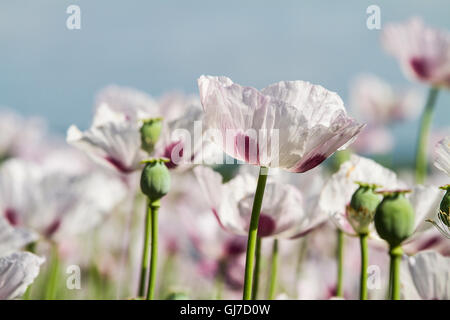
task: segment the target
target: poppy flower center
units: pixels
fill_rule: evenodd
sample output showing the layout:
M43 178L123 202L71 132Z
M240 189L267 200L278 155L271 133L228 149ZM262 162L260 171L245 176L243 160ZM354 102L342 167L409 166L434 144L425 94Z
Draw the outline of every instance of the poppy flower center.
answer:
M276 227L276 223L274 219L270 216L266 214L262 213L261 214L259 218L258 233L259 238L260 237L265 237L270 236L274 232Z

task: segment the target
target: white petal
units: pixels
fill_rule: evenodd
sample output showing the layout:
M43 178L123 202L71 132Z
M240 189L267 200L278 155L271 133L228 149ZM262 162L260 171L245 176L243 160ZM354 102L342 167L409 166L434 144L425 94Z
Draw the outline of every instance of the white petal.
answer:
M446 137L437 144L435 151L435 160L434 165L439 169L446 173L446 174L450 176L450 137Z
M425 220L434 218L436 214L439 210L439 206L445 192L437 187L433 186L426 186L417 185L413 189L409 199L414 209L415 217L415 236L422 232L432 227L430 223L425 221Z
M30 231L26 230L22 228L15 228L10 225L4 218L0 216L0 256L4 255L11 252L16 251L33 242L37 240L38 238L36 234Z
M45 260L33 254L26 252L17 252L0 258L0 300L7 299L14 299L23 295L29 285L32 283L39 273L40 266Z
M425 251L419 253L414 256L408 258L404 263L404 267L403 271L409 271L410 278L418 294L422 299L429 300L446 300L450 299L450 258L441 256L439 253L432 251Z

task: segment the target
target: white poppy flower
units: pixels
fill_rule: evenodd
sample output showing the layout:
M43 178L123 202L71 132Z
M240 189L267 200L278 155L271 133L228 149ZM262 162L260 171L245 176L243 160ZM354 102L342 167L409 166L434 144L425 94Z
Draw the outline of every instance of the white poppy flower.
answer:
M293 172L305 172L317 166L337 150L344 147L351 142L363 127L347 115L341 98L335 93L331 92L320 86L301 81L285 81L271 85L260 91L251 87L243 87L232 82L229 78L221 77L201 76L198 81L201 100L205 114L206 129L217 131L211 135L211 140L221 148L227 154L237 159L251 164L275 168L277 167Z
M332 219L341 230L352 235L356 235L347 217L347 207L351 200L353 194L359 187L356 182L360 182L379 185L383 189L389 190L404 189L408 189L407 185L398 179L395 173L371 160L363 157L352 155L350 160L342 164L338 172L332 175L322 191L319 202L320 208L329 214ZM430 186L428 187L419 185L413 187L411 194L406 195L414 208L415 216L415 235L419 234L429 228L431 224L424 222L428 218L433 217L438 207L443 194L438 188Z
M437 144L435 151L435 160L434 165L439 169L446 173L446 174L450 176L450 137L446 137Z
M395 90L387 83L375 76L371 75L365 75L357 78L351 89L350 96L350 103L353 111L358 118L376 125L384 125L389 124L395 121L400 121L413 118L418 115L422 104L422 97L415 91L411 90L399 91Z
M195 167L194 172L198 179L203 193L208 201L213 212L222 228L236 235L247 235L249 227L255 188L254 178L248 174L240 174L230 181L222 185L221 175L206 167ZM291 238L300 236L310 230L321 222L320 215L313 211L305 211L303 197L300 191L294 186L268 180L265 190L266 198L263 200L259 222L258 235L262 237L270 237Z
M446 300L450 299L450 258L442 256L438 253L434 251L424 251L412 256L404 259L402 265L401 279L403 290L404 299L442 300Z
M433 86L441 86L450 87L450 36L448 32L435 29L425 26L422 20L418 18L413 18L402 24L389 24L384 27L381 39L386 51L394 56L399 62L406 75L415 79L428 83Z
M158 114L158 105L155 100L145 93L133 88L117 86L118 85L111 85L101 90L97 95L95 105L97 112L102 106L107 105L112 110L120 114L123 114L128 121L132 122L136 122L143 119L154 117Z
M23 228L18 228L11 226L9 222L4 218L0 215L0 256L3 256L9 253L16 251L37 240L38 236L34 233Z
M9 299L14 299L24 294L27 288L39 274L40 265L45 261L44 259L28 252L16 252L6 256L0 257L0 300Z
M108 176L101 172L78 175L67 174L60 172L48 172L31 163L17 159L7 160L0 170L0 211L12 226L24 226L36 231L43 237L54 238L60 236L77 234L95 226L123 200L126 194L126 189L121 180L114 176Z
M351 234L355 233L347 218L347 207L351 200L353 194L359 187L356 182L361 182L379 185L388 188L399 189L405 186L402 182L398 181L396 174L380 165L374 161L363 157L352 155L349 161L344 162L338 171L332 175L322 190L319 201L319 207L324 211L328 213L332 219L341 230L347 233Z
M93 126L88 130L82 133L76 126L72 126L68 129L67 138L67 142L83 151L95 161L104 166L122 174L128 174L133 172L141 167L140 163L146 156L145 152L141 149L141 140L139 123L136 121L130 121L125 118L125 115L114 111L107 105L101 105L97 111Z

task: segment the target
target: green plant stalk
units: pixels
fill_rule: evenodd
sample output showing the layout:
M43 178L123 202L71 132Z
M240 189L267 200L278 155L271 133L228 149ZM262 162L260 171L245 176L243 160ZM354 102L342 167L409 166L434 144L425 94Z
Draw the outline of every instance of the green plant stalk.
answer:
M149 203L147 203L145 222L144 237L144 244L143 248L141 266L141 270L138 297L145 297L145 292L148 272L149 268L150 256L150 240L152 221L151 212L151 208Z
M59 270L59 259L58 248L56 244L52 242L51 247L51 262L47 280L47 285L45 293L45 300L55 300L56 298Z
M257 237L256 249L255 256L255 264L253 276L252 293L252 300L256 300L258 295L259 285L259 281L261 266L261 249L262 239L259 237Z
M428 94L427 102L421 117L421 121L419 134L417 142L416 153L416 183L421 184L425 182L427 171L427 146L431 123L433 118L434 108L436 101L438 95L439 89L435 87L431 87Z
M250 223L247 246L245 272L244 283L243 300L251 300L251 296L254 265L257 236L260 212L261 210L265 187L267 179L267 172L262 172L269 170L264 167L260 167L260 170L253 205Z
M272 301L275 297L277 286L277 281L278 261L278 239L274 239L272 251L271 266L270 285L269 290L269 294L268 299Z
M154 299L156 283L157 262L158 250L158 213L160 205L160 201L158 200L150 203L149 207L151 212L151 250L149 279L147 295L147 300L152 300Z
M344 248L345 236L343 231L339 229L338 228L337 233L338 240L336 256L337 254L337 281L336 296L339 297L343 297L343 287L344 265Z
M389 254L390 252L390 260L391 258L390 267L390 282L389 287L391 291L390 296L390 300L400 300L400 267L403 251L401 245L391 248Z
M367 241L368 237L368 234L361 234L359 235L360 239L361 259L360 287L360 300L367 300L368 295L367 290L367 278L368 256L368 245Z

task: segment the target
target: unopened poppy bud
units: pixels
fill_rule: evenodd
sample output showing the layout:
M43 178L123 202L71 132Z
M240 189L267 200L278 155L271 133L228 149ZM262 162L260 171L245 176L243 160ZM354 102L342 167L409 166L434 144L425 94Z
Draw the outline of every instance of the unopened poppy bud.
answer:
M374 191L380 186L373 184L368 184L357 182L360 186L354 193L351 199L350 205L348 207L348 219L356 233L361 234L369 234L369 227L373 220L377 206L379 205L383 198L382 196Z
M141 179L140 183L142 192L148 197L151 202L156 201L160 199L166 195L169 191L171 182L170 174L165 164L169 160L165 159L152 159L145 162L146 164L142 172Z
M407 190L398 191L383 192L384 197L382 201L378 206L374 218L376 230L379 236L386 241L387 241L391 248L399 246L402 242L412 235L414 228L414 223L415 217L414 210L411 204L404 194L411 191Z
M153 152L156 144L160 136L161 131L162 127L162 118L154 118L150 119L144 120L142 126L140 130L141 136L141 148L149 154Z

